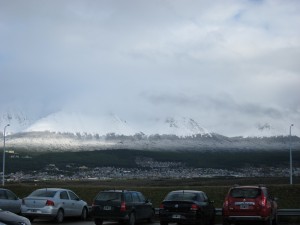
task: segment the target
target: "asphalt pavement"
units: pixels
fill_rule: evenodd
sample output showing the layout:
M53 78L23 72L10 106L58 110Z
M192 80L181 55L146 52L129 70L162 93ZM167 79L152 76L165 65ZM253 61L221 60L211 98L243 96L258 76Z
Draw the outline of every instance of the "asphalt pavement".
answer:
M78 220L74 219L65 219L65 221L61 224L64 225L95 225L93 220L83 221ZM57 223L53 222L54 221L44 220L36 220L31 224L34 225L57 225ZM143 223L143 222L136 224L139 225L160 225L160 223L158 221L154 223ZM118 225L118 223L114 222L105 222L102 224L107 225ZM300 224L296 224L280 223L280 225L300 225ZM217 225L223 225L221 224L214 224ZM171 225L175 225L177 224L173 224Z

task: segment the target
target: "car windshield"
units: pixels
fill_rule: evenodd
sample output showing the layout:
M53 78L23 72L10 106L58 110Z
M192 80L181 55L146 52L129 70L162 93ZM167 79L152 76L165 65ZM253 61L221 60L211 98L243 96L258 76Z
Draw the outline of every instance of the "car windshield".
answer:
M101 194L100 192L96 198L96 200L105 201L121 201L121 193L117 192L101 192Z
M257 188L234 188L236 189L232 189L230 193L230 196L234 198L256 198L261 194L261 190Z
M197 200L197 195L196 193L184 192L174 192L176 193L172 193L168 194L166 198L164 199L167 201L192 201L190 200L194 201Z
M54 197L54 196L56 193L56 191L49 190L45 189L39 189L41 190L37 190L31 193L30 196L31 197Z

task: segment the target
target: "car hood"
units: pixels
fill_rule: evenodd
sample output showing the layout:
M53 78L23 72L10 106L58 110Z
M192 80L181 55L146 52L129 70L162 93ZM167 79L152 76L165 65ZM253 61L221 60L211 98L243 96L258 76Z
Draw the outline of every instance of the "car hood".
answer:
M30 225L31 224L29 220L27 218L20 216L17 215L8 211L4 211L0 210L0 222L6 223L13 222L23 222L27 224L28 225Z

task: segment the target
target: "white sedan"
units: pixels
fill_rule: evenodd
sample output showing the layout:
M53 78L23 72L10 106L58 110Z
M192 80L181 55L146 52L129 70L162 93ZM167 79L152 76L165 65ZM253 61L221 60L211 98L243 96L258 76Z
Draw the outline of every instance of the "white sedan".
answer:
M81 217L82 220L86 220L88 213L88 207L86 202L82 200L72 191L67 189L53 188L45 188L36 190L27 197L23 199L21 207L21 213L32 221L36 218L46 218L55 219L57 223L61 223L64 219L64 217Z
M4 211L0 209L0 225L4 225L9 224L14 225L12 224L19 225L31 225L30 221L27 218L20 216L8 211Z

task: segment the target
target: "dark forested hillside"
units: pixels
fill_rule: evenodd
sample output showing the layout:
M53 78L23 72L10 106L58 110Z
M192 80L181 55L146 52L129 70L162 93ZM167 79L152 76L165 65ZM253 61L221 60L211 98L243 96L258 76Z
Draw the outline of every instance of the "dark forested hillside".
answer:
M7 154L6 170L9 172L37 170L43 169L50 164L55 164L56 167L62 170L68 165L85 166L89 168L110 166L114 167L131 168L143 167L144 165L138 162L145 159L151 160L154 162L165 162L186 167L211 168L226 168L230 169L235 168L250 167L288 167L289 163L289 150L277 151L259 151L255 150L239 151L156 151L134 150L120 149L118 150L84 151L78 152L66 151L68 152L31 152L18 150L13 154ZM300 166L300 151L293 151L293 158L294 166Z

